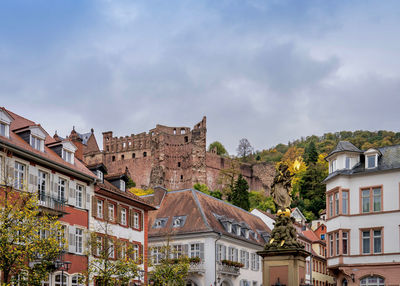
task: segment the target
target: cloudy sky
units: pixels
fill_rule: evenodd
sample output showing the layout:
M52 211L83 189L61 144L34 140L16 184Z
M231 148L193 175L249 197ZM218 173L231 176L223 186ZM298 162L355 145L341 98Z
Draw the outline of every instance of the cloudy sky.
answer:
M42 124L51 135L56 130L64 137L75 124L77 132L85 132L94 127L99 142L103 131L113 130L115 135L122 136L149 130L158 123L173 126L193 126L206 114L208 129L208 143L219 139L233 154L240 139L246 137L257 150L308 135L345 130L388 130L399 131L400 83L400 1L362 1L208 0L153 1L113 0L80 1L62 0L6 0L0 2L0 105Z

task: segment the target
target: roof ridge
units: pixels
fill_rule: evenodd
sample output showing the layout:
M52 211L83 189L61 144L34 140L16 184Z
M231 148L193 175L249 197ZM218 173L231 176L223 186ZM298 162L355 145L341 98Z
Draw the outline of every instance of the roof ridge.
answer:
M207 220L204 212L200 202L195 191L195 190L192 189L191 192L194 198L196 204L199 209L200 212L203 220L206 226L209 230L214 231L214 230L209 224Z

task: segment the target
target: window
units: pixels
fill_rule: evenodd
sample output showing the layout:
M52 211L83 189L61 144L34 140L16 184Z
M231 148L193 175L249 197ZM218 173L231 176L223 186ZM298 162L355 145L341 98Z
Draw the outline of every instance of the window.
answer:
M43 140L33 136L30 136L30 145L35 149L41 151L43 150L43 146L44 146Z
M83 286L85 285L79 282L82 281L83 281L83 276L81 275L75 275L73 276L72 277L71 282L71 286Z
M58 186L58 200L62 202L65 202L65 195L66 181L64 179L60 178L59 177Z
M255 271L258 271L259 269L259 258L257 254L255 253L251 253L251 269Z
M217 244L217 261L225 260L226 258L226 246L219 244Z
M112 160L114 163L115 159L115 156L112 156Z
M143 157L147 157L147 152L143 152Z
M370 252L370 232L369 230L367 231L362 231L362 253L365 254L369 254Z
M152 248L152 255L153 263L155 264L159 264L161 261L163 255L162 254L162 248L161 246L157 246Z
M180 175L180 181L183 181L183 175Z
M385 285L384 280L383 278L375 276L370 276L372 277L368 277L361 279L360 284L362 286L383 286Z
M335 215L338 215L339 213L339 194L338 192L334 194L335 198Z
M132 153L132 158L135 158L135 153Z
M6 131L8 126L9 125L3 124L5 123L0 122L0 135L6 137L8 137L8 135Z
M135 212L134 211L133 218L134 218L133 221L133 226L135 229L139 229L140 227L139 215L140 217L139 213Z
M114 241L112 239L108 239L108 250L109 258L114 258L115 256L115 252Z
M181 167L181 162L178 162L178 167Z
M348 214L348 191L342 191L342 214Z
M120 180L120 190L125 192L126 188L126 185L124 180Z
M55 277L55 286L68 286L68 279L67 275L64 274L62 277L61 274L57 274Z
M350 157L346 157L345 160L345 167L346 169L350 169Z
M57 239L59 243L60 248L63 249L65 248L65 239L66 227L65 225L61 225L61 227L57 234Z
M227 230L230 234L232 231L232 224L229 222L227 222Z
M124 155L121 155L121 160L124 160Z
M329 198L329 212L331 218L333 215L333 195L330 195Z
M101 256L101 253L103 249L103 238L99 236L97 236L96 241L96 254L97 256Z
M333 235L331 234L329 234L329 251L331 258L333 255Z
M77 184L76 187L76 207L82 208L83 201L82 197L83 199L83 188L82 186Z
M127 211L125 208L122 208L121 211L121 224L123 225L127 225L127 221L126 217Z
M73 153L64 149L62 151L62 158L67 162L72 164L73 162Z
M76 250L77 253L82 254L83 252L83 230L78 228L76 228L75 242Z
M42 205L46 203L46 188L47 174L44 172L39 170L38 173L38 186L39 200L39 204L43 204Z
M188 136L185 136L184 138L184 142L187 143L188 143Z
M374 188L363 189L361 194L362 200L362 213L375 212L383 211L382 210L382 191L381 187L372 187Z
M100 181L103 182L103 176L104 176L102 171L101 170L97 170L97 176Z
M379 188L374 188L373 191L373 210L374 212L379 211L381 211L381 189Z
M376 167L376 155L371 155L367 156L367 168L372 168Z
M336 247L336 255L339 255L339 233L337 232L335 233Z
M237 233L236 234L240 236L241 232L241 227L238 225L236 229L237 231Z
M102 200L98 200L97 203L97 217L99 218L103 218L103 206L104 202Z
M193 243L195 244L190 244L190 248L189 257L192 258L196 257L200 257L200 243Z
M342 254L347 255L348 253L348 232L342 232Z
M330 166L331 172L337 171L336 170L336 159L334 159L333 161L332 159Z
M173 258L177 259L183 256L184 255L183 246L184 245L174 245L173 248Z
M50 286L50 276L47 276L47 280L42 280L41 282L41 286Z
M135 261L139 259L139 245L135 244L133 244L132 249L133 260L135 260Z
M22 190L24 185L25 173L25 165L21 164L22 163L15 162L14 179L15 177L14 187L17 189Z
M115 212L114 209L115 209L114 205L110 203L109 205L108 203L108 218L110 221L114 221L115 216Z
M374 253L381 253L382 251L382 235L381 230L373 230L373 249Z

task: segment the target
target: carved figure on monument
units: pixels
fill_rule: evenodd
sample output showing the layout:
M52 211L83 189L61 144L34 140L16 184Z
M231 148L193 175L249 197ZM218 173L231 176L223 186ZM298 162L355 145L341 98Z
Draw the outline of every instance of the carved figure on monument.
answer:
M290 194L292 189L291 184L292 178L294 175L290 172L289 167L285 164L280 164L272 185L271 192L273 198L279 209L277 213L277 217L272 231L270 240L265 246L265 250L287 249L290 248L301 249L305 247L297 241L297 232L293 225L295 219L289 215L291 215L290 208L291 198Z

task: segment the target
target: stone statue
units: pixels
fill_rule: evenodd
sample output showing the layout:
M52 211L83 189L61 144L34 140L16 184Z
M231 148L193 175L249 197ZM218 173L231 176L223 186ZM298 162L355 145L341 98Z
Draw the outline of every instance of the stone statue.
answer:
M292 249L301 249L305 247L297 241L297 233L294 225L295 219L289 215L291 214L289 207L291 203L291 182L293 175L286 164L280 164L279 166L271 188L271 194L278 207L277 217L272 231L270 240L265 246L265 250Z
M291 180L293 176L290 171L286 164L280 164L278 168L278 172L274 179L273 183L271 187L271 194L273 198L279 209L283 210L290 207L291 199L290 195L291 189Z

